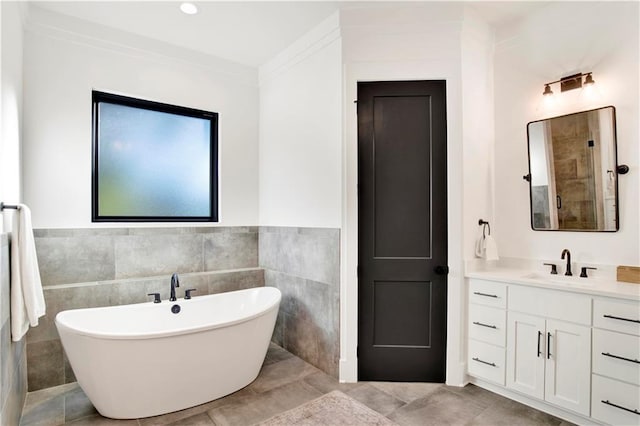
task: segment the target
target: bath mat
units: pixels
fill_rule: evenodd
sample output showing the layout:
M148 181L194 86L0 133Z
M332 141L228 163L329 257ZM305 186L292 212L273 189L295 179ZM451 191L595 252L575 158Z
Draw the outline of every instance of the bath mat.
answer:
M265 421L257 424L260 426L328 426L348 425L357 426L365 425L388 426L398 426L394 422L350 397L339 391L333 391L314 400L285 412L276 415Z

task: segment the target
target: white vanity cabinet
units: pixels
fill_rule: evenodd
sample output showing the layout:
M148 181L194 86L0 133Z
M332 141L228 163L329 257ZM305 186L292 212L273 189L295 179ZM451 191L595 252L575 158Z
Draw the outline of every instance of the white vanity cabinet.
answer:
M477 280L469 280L468 341L467 362L469 373L482 378L501 385L505 385L505 369L506 363L505 354L506 332L506 284L502 283Z
M601 422L614 425L640 425L640 303L606 298L594 298L592 365L592 417Z
M640 302L634 290L626 288L627 294L619 297L606 297L601 293L561 286L555 287L535 285L516 280L512 283L502 279L470 277L468 281L468 372L472 382L506 396L526 403L579 424L640 425Z
M587 296L522 286L510 286L508 304L507 375L507 387L531 396L587 416L589 415L590 399L591 299Z

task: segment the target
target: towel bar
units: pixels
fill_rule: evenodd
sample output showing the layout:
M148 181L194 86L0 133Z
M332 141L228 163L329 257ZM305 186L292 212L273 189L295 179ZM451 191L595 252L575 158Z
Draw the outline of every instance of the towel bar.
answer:
M0 202L0 211L1 211L5 209L13 209L18 210L19 208L19 206L15 205L11 205L3 203L5 202Z

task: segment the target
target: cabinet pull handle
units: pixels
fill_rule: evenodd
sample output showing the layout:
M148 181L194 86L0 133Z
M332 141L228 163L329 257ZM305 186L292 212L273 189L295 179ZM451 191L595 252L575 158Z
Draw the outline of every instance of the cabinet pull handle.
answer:
M549 331L547 334L547 359L550 359L551 355L551 348L550 344L551 338L551 334Z
M473 360L480 363L494 367L496 367L496 364L485 361L478 358L472 358L472 360Z
M639 411L636 409L631 409L612 403L607 400L601 400L601 402L607 405L609 405L619 409L640 415L640 411Z
M615 316L606 314L604 314L603 317L617 320L626 321L640 324L640 320L631 319L620 317Z
M611 354L606 352L602 352L602 355L626 361L635 363L640 364L640 360L627 358L616 355Z
M541 344L541 338L543 333L540 331L538 331L537 349L537 357L540 357L541 353L541 348L540 350Z
M476 325L489 328L496 329L497 329L497 326L493 325L490 325L479 322L475 322L474 320L473 324Z
M496 295L490 294L479 292L474 292L473 294L481 296L496 298L498 298L498 296Z

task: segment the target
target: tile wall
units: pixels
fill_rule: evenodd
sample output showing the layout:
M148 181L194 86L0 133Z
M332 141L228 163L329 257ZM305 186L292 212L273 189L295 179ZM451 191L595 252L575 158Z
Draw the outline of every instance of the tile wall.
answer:
M279 288L283 296L273 341L287 350L334 377L338 378L339 348L339 294L340 272L340 229L328 228L259 227L259 266L264 268L265 285Z
M7 234L0 234L0 322L1 326L0 337L0 425L18 425L27 392L27 385L25 339L15 343L11 341L11 330L9 318L10 312L10 289L9 266L9 239Z
M169 297L170 275L174 272L179 272L181 285L177 296L182 297L185 288L196 288L196 296L265 285L263 270L258 267L258 227L186 227L182 228L136 228L38 229L34 231L41 275L47 306L47 313L38 326L30 330L27 335L28 390L33 391L75 381L75 377L66 359L54 323L55 315L60 311L74 308L107 306L143 302L150 299L148 293L159 292L164 301Z

